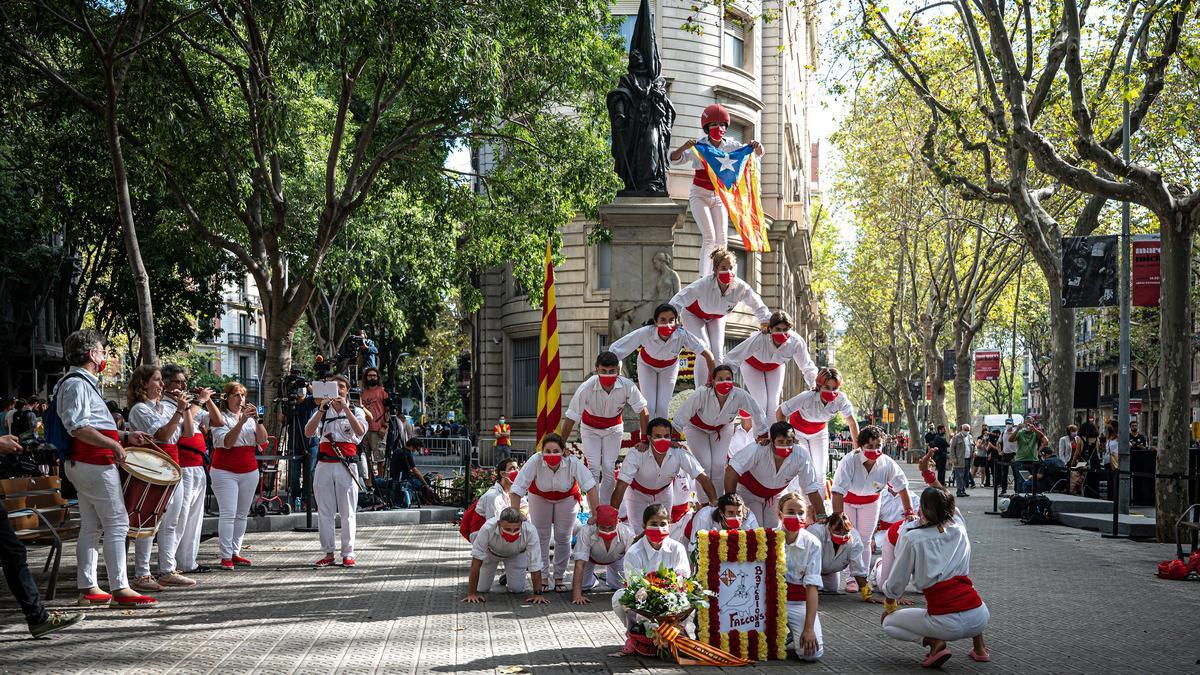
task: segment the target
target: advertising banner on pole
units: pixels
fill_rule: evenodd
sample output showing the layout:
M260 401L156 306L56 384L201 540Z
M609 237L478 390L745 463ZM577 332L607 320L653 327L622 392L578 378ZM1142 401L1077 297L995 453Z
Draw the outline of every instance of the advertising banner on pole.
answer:
M1153 307L1159 306L1160 286L1160 257L1161 243L1158 233L1132 236L1132 260L1131 301L1132 306Z
M975 375L974 379L977 381L993 381L1000 379L1001 369L1001 353L997 350L977 350L975 353Z

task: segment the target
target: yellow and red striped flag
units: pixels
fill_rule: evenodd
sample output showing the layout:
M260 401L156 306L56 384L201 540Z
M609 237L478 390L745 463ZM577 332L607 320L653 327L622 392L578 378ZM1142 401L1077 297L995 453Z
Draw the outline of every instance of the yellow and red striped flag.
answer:
M537 441L539 448L544 435L557 431L561 417L561 379L559 357L559 342L553 265L551 255L551 245L548 239L546 248L545 273L540 344L538 396Z

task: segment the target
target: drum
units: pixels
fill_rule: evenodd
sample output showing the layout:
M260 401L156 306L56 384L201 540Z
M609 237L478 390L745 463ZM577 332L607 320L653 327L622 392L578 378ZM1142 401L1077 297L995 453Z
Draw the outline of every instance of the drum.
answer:
M130 523L128 537L134 539L154 536L160 519L167 507L168 501L181 479L181 468L170 457L160 451L143 448L126 448L126 460L122 470L122 492Z

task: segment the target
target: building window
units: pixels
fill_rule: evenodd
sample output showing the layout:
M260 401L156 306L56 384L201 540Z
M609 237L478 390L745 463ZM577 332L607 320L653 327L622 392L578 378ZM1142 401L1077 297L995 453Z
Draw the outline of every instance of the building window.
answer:
M743 249L730 246L730 249L734 257L736 266L736 272L739 277L748 282L750 282L751 269L750 269L748 253ZM730 233L731 240L734 237L741 237L731 228Z
M539 336L515 339L511 343L511 384L511 409L513 417L536 417L537 411L538 367L539 359Z
M596 343L596 354L598 355L603 352L607 351L610 343L608 334L606 333L597 332L595 335Z
M749 34L748 27L749 19L727 11L724 18L723 39L724 64L742 70L749 70L748 64L750 60L747 45Z
M611 287L611 246L609 242L599 242L596 246L596 261L597 265L596 282L596 286L597 290L609 290Z
M620 17L620 22L619 32L626 51L629 51L637 18L636 13L632 15L625 15Z
M752 140L754 131L752 126L741 123L732 119L727 131L727 136L741 143L747 143Z
M249 378L251 373L250 360L248 356L239 356L239 380L244 382Z

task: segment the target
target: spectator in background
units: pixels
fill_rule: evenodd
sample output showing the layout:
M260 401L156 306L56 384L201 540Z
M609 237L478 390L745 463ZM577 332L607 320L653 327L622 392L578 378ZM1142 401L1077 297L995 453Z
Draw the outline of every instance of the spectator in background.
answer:
M112 415L118 430L124 430L126 420L122 410L117 402L110 400L106 402L106 406Z
M37 423L37 415L35 408L37 402L37 398L32 396L23 401L18 401L18 405L8 426L11 434L18 437L27 432L36 429Z
M994 479L1003 481L1000 487L1001 493L1007 493L1011 468L1015 461L1017 449L1017 444L1012 435L1016 429L1012 419L1006 419L1006 426L1001 435L1000 464L995 467Z
M1099 456L1099 471L1108 472L1119 468L1119 434L1118 427L1115 421L1109 421L1105 427L1105 445ZM1117 485L1115 486L1111 474L1103 477L1108 484L1108 499L1112 501L1115 497Z
M1084 423L1080 425L1079 430L1082 445L1081 454L1082 458L1087 461L1099 454L1100 444L1099 440L1100 432L1094 416L1089 415Z
M974 478L982 473L982 483L984 487L988 487L990 483L989 479L990 477L988 466L989 462L989 438L987 429L985 426L975 442L972 465L972 488L976 484Z
M496 462L511 455L511 427L507 423L505 418L502 414L498 419L498 423L493 427L494 445L494 451Z
M388 422L388 393L381 383L380 371L373 365L364 370L364 384L360 397L361 404L369 412L368 427L363 444L370 475L382 476L385 462L385 448Z
M414 455L421 453L421 442L416 438L409 438L405 444L397 446L391 460L390 468L391 478L407 485L414 493L423 495L426 504L434 504L434 495L424 476L416 466Z
M1129 447L1130 451L1145 451L1149 449L1146 436L1140 433L1137 419L1133 418L1130 422Z
M945 475L947 468L949 442L946 435L946 427L943 425L938 425L935 432L928 442L928 447L933 450L933 457L936 465L938 481L945 485Z
M367 337L366 331L359 329L358 336L360 342L358 350L358 364L361 369L378 368L378 349L375 343Z
M1062 436L1058 441L1057 448L1057 457L1066 465L1071 465L1076 461L1076 457L1081 449L1081 443L1076 425L1073 424L1068 426L1066 435Z
M969 424L963 424L951 440L947 452L947 458L944 466L952 470L958 498L969 496L966 491L969 466L973 452L973 441Z
M1068 472L1067 465L1055 451L1048 446L1043 448L1040 453L1040 459L1033 473L1033 478L1037 483L1037 492L1049 492L1061 481L1068 478Z
M1032 419L1026 419L1021 427L1010 432L1009 440L1016 442L1017 447L1012 468L1015 488L1023 482L1020 472L1025 471L1032 473L1034 469L1034 465L1038 460L1039 450L1049 444L1048 437L1037 427Z
M14 409L15 399L5 398L0 406L0 435L9 435L9 423Z

